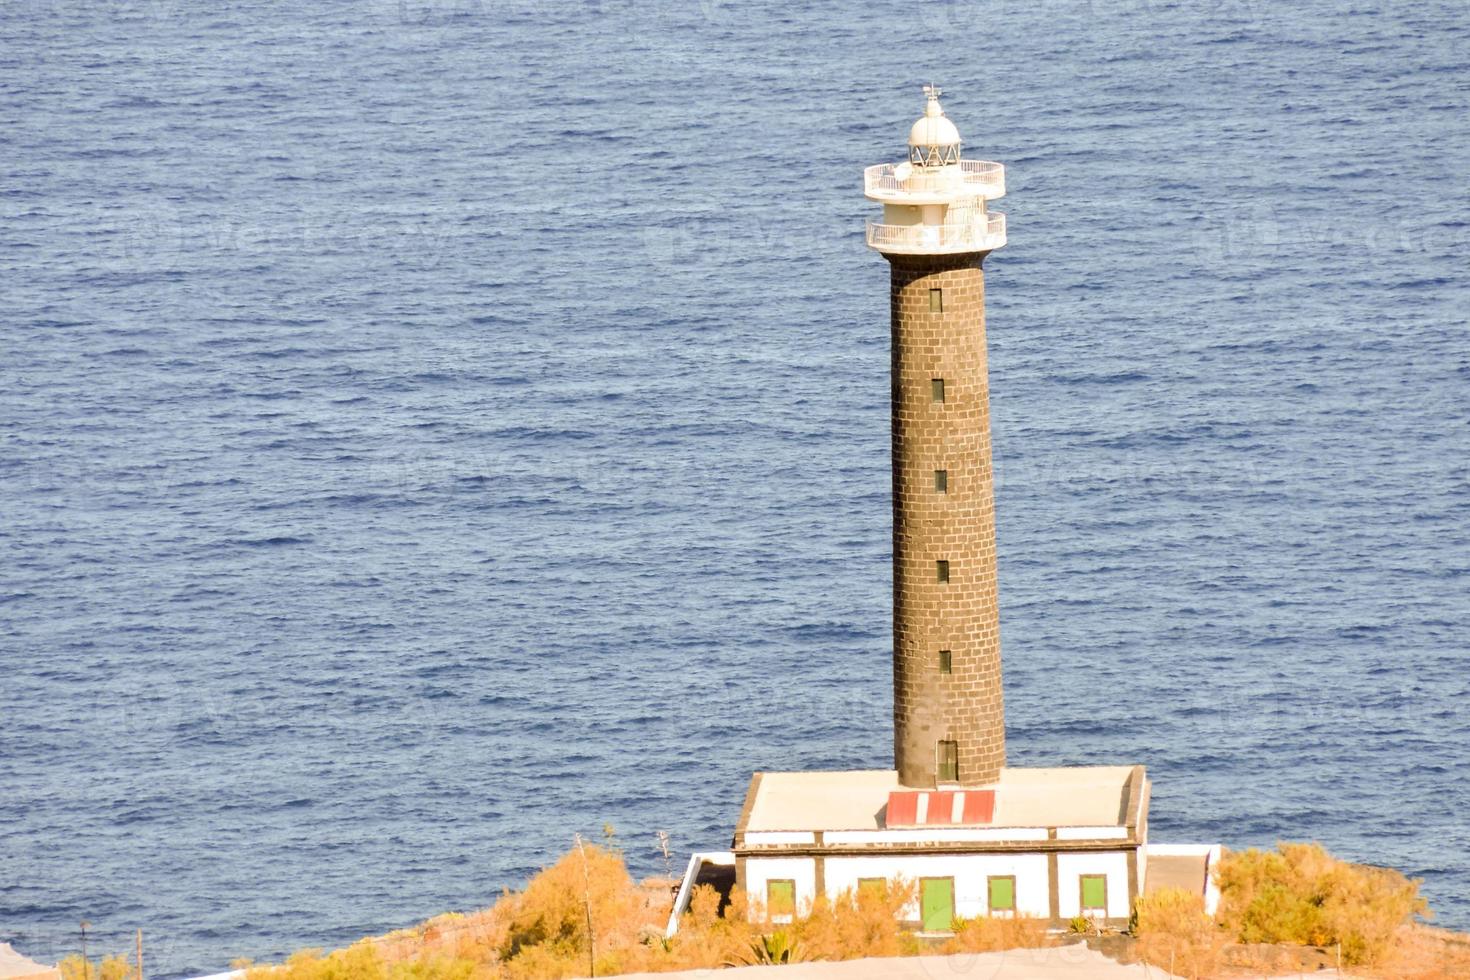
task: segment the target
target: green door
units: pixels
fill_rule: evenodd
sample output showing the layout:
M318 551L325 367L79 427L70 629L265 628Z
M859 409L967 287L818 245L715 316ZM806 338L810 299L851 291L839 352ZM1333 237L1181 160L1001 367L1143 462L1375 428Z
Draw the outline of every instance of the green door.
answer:
M954 878L921 878L921 924L923 932L947 932L951 930L954 908Z

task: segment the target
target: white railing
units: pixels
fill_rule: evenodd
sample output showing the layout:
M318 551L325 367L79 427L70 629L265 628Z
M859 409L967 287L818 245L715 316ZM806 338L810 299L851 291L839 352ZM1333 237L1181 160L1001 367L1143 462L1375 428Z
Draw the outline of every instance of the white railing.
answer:
M1005 194L1004 165L993 161L961 160L958 171L942 168L931 171L906 164L887 164L871 166L864 170L865 195L880 197L966 193L993 200ZM905 168L906 176L900 177L896 171L900 166Z
M869 220L866 229L866 238L868 246L882 252L909 254L928 254L987 251L1003 246L1006 242L1005 214L992 212L973 216L973 220L937 225L891 225Z

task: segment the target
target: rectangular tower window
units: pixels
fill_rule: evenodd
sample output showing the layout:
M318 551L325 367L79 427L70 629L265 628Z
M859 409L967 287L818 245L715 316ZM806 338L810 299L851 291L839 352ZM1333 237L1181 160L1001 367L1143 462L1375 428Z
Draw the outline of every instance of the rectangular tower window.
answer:
M941 583L946 583L950 581L950 564L948 560L938 560L936 563L936 580Z
M1106 875L1081 875L1080 880L1080 904L1083 912L1106 912Z
M929 291L929 306L930 312L937 313L943 313L942 289L938 288L931 288Z
M947 470L934 470L934 488L937 493L947 493Z
M936 403L941 403L945 402L945 384L944 379L940 378L931 379L931 389L932 401Z
M858 879L857 894L860 903L875 903L883 901L887 894L888 883L887 879L878 877L864 877Z
M951 650L946 649L938 651L939 673L947 675L952 673L952 655Z
M990 913L1005 912L1014 912L1016 908L1015 896L1016 876L991 876L987 878L988 898L988 905Z
M937 753L937 779L941 782L958 782L957 741L946 741L938 742Z
M772 879L767 881L767 914L770 919L777 922L779 916L787 922L795 914L795 880Z

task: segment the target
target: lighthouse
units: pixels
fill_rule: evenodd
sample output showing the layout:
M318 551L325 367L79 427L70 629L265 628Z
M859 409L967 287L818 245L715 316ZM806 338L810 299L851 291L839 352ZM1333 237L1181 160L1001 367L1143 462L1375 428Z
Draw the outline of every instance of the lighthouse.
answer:
M1005 194L1002 164L963 158L961 135L940 106L941 89L929 85L923 114L909 130L906 161L869 167L864 174L865 196L884 205L882 219L867 222L867 243L890 264L893 559L893 661L895 769L905 787L981 786L995 783L1005 763L1005 751L995 525L984 304L984 260L1006 241L1005 215L989 210L989 203Z
M760 770L752 776L728 850L692 854L669 920L670 935L699 884L748 895L750 914L779 923L868 888L915 887L901 917L920 934L945 935L959 916L1035 917L1060 930L1078 916L1115 925L1126 924L1133 903L1148 887L1200 888L1210 908L1215 898L1209 874L1219 845L1149 845L1150 782L1141 764L1018 769L1006 766L984 302L984 261L1006 242L1006 221L989 206L1006 192L1003 165L964 157L960 133L940 104L941 90L926 86L923 114L909 129L904 158L863 171L864 194L882 205L882 217L866 222L866 243L888 260L890 276L893 563L894 769L817 772Z

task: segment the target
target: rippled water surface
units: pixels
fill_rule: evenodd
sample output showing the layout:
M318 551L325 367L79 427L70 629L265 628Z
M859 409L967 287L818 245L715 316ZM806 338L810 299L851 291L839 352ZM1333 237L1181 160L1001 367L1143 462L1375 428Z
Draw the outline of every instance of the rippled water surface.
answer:
M0 935L42 959L70 952L82 917L109 951L141 925L158 975L199 973L485 904L570 843L611 821L641 874L660 869L652 834L666 827L680 850L725 843L755 768L882 767L890 761L887 267L861 244L861 166L893 160L932 75L974 156L1008 163L1010 244L987 263L1010 753L1013 764L1137 763L1151 768L1155 839L1257 844L1304 838L1421 876L1444 924L1470 928L1467 633L1470 629L1470 206L1470 11L1457 0L1291 4L1141 0L839 3L450 0L183 3L172 0L18 0L0 8Z

